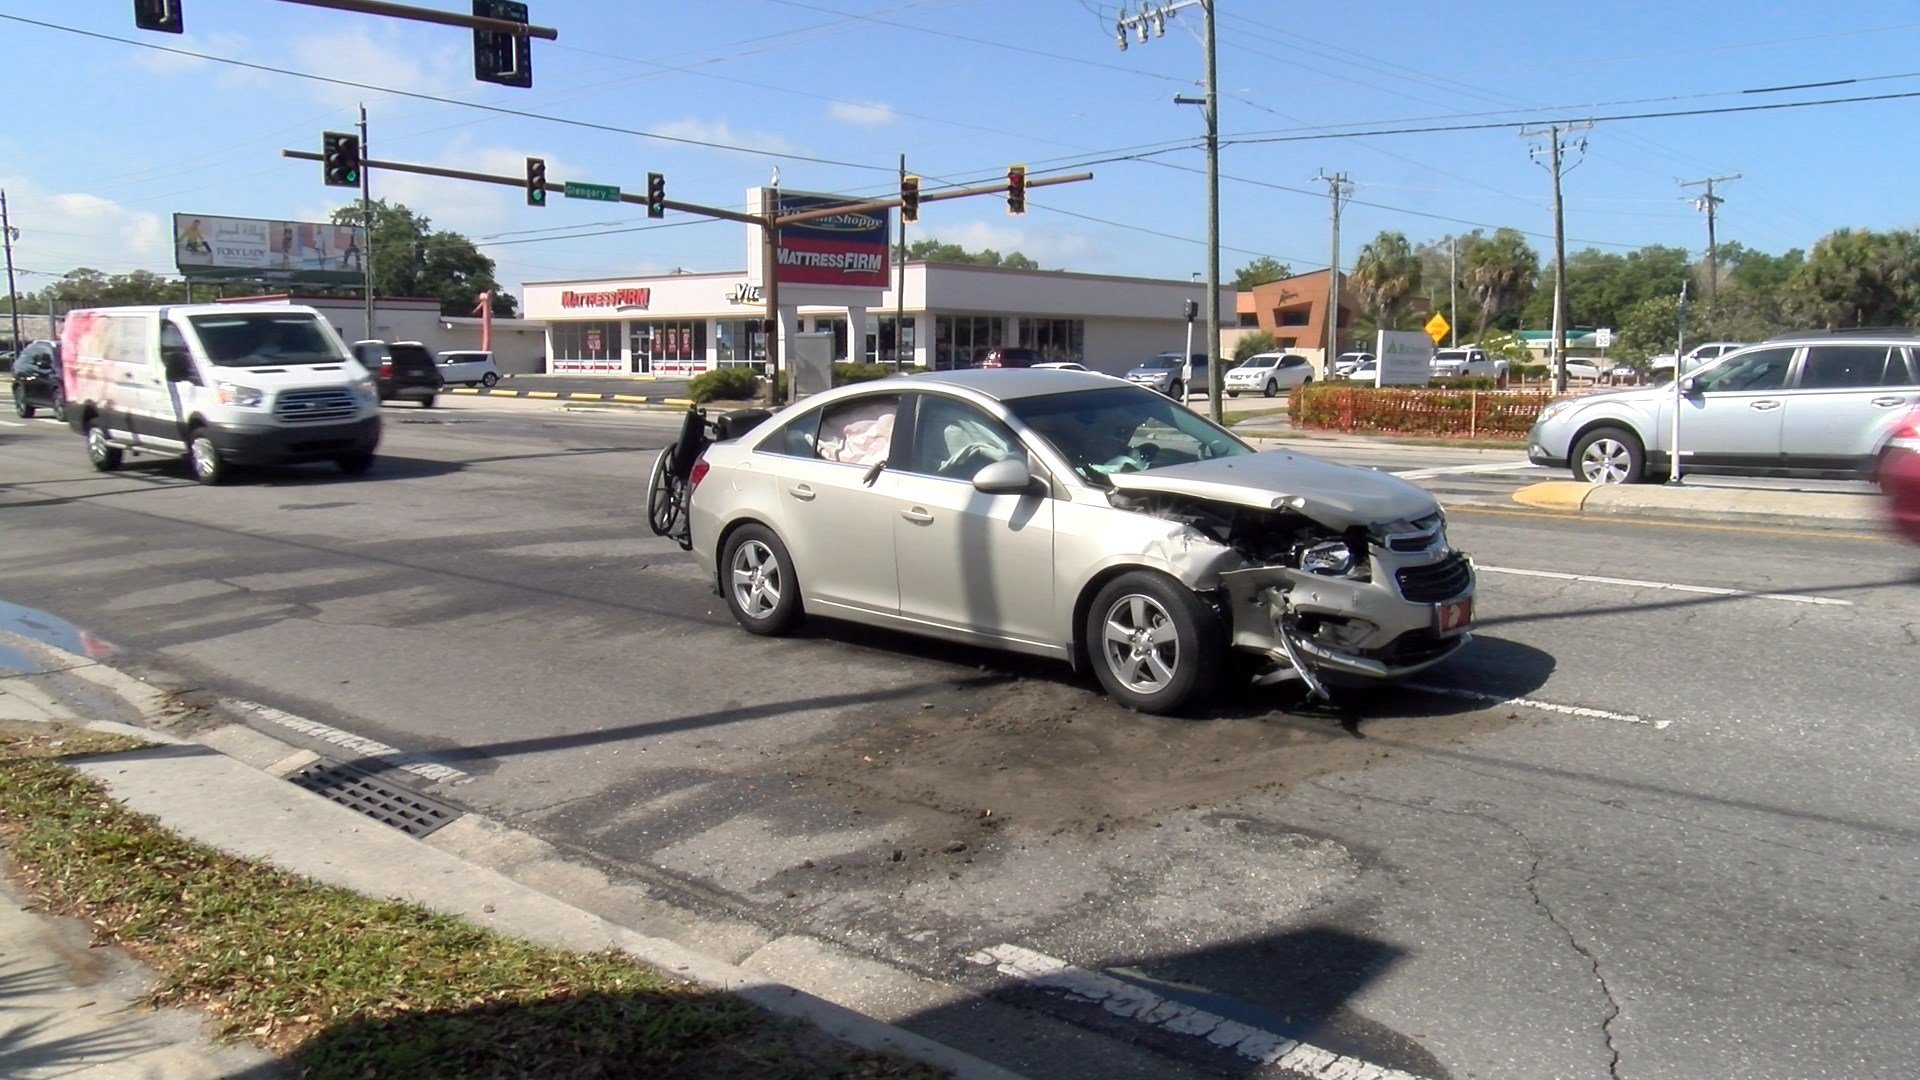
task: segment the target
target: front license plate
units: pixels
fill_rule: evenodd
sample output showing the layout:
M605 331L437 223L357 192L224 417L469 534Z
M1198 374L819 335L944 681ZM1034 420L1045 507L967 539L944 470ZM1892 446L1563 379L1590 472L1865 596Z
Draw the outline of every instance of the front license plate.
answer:
M1436 631L1442 636L1451 636L1467 630L1471 627L1473 611L1473 601L1470 597L1435 606Z

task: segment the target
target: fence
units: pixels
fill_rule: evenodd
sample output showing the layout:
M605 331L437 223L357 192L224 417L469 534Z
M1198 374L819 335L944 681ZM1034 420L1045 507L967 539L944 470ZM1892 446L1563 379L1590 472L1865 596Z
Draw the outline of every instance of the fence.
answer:
M1547 404L1555 398L1551 391L1398 389L1369 387L1303 386L1290 394L1289 413L1295 427L1469 438L1523 439Z

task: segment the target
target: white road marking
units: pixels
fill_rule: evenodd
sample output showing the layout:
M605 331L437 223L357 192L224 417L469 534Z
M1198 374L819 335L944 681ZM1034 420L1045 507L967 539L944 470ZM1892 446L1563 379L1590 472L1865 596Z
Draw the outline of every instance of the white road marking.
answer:
M1699 594L1735 597L1828 606L1854 606L1853 601L1841 598L1773 593L1727 588L1528 569L1476 565L1475 570L1482 573L1505 574L1645 589L1655 589Z
M1107 1012L1159 1027L1171 1033L1201 1037L1216 1046L1230 1049L1246 1058L1328 1080L1418 1080L1413 1074L1372 1064L1242 1024L1208 1012L1170 1000L1142 987L1015 945L1001 944L972 954L968 960L1036 986L1059 991L1074 999L1100 1004Z
M1663 730L1673 723L1669 720L1652 720L1637 715L1579 706L1566 705L1523 697L1511 697L1499 694L1462 688L1413 683L1405 683L1404 688L1417 691L1464 698L1495 705L1513 705L1587 719L1597 719L1651 726L1657 730Z
M349 732L257 703L236 700L237 705L265 720L352 751L360 756L381 761L429 780L454 783L470 779L470 775L463 771Z
M25 425L19 422L7 420L0 420L0 426L11 427L20 427Z
M1403 480L1414 480L1434 478L1441 476L1530 470L1538 467L1529 462L1474 465L1447 466L1407 471L1395 471L1391 474Z

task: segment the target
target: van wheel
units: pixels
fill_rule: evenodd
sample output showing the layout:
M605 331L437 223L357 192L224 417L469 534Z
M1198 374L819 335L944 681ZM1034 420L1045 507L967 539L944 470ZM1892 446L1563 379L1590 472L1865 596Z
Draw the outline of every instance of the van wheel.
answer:
M106 472L118 469L123 461L123 451L109 442L103 428L90 421L87 428L87 446L89 458L94 468L99 471Z
M12 391L17 415L23 418L32 418L35 414L35 407L28 402L24 385L15 384Z
M351 476L358 476L367 473L372 467L375 461L375 455L373 451L364 451L346 455L335 459L335 464L341 472Z
M485 387L490 388L496 385L499 380L499 376L495 373L489 372L484 374L481 380L481 384Z
M189 433L188 446L188 459L194 479L203 485L214 486L223 483L227 477L228 467L220 458L218 449L205 426L195 428Z

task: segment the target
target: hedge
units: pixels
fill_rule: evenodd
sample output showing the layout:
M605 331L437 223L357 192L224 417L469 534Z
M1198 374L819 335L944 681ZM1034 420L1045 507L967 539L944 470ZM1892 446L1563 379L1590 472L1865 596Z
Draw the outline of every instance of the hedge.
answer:
M1325 385L1309 385L1295 389L1289 400L1289 416L1296 427L1340 430L1489 438L1523 438L1554 395L1549 391L1484 391Z
M750 367L730 366L713 369L695 376L688 384L688 396L694 401L700 403L717 400L728 401L748 401L755 397L761 380L756 371Z

